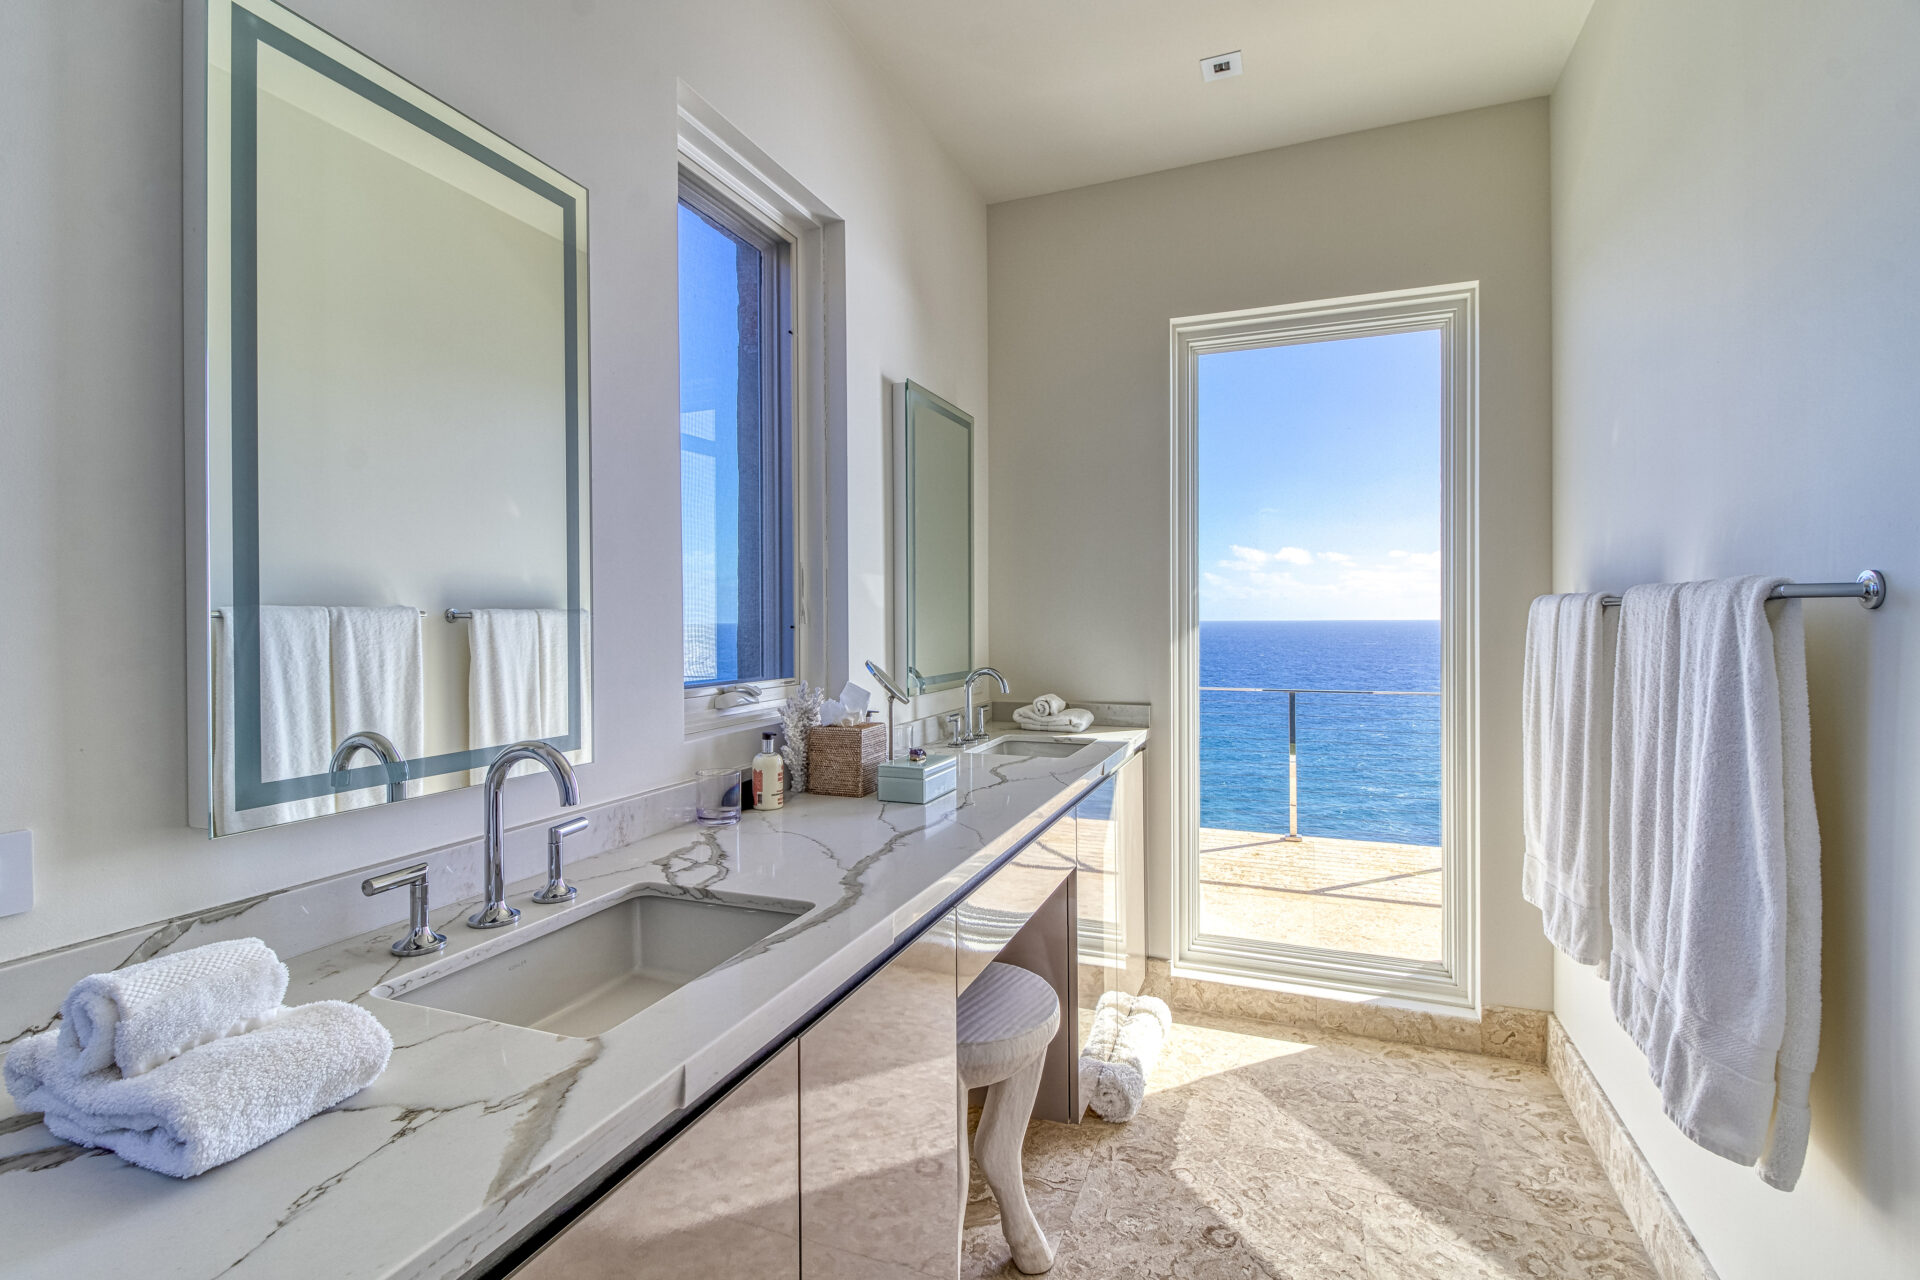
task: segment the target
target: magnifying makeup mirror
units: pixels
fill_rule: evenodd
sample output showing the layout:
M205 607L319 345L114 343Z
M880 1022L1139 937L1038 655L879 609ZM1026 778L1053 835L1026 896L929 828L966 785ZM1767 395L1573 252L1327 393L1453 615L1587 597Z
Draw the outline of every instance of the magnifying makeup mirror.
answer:
M908 696L890 674L870 660L866 660L865 665L866 669L881 686L888 699L888 760L894 759L894 721L893 708L896 703L904 703L908 701Z

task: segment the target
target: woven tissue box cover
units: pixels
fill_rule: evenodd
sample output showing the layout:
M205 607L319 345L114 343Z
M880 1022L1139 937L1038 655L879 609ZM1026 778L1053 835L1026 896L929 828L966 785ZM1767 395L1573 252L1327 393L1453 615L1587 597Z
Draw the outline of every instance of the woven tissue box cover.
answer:
M879 766L886 757L886 726L878 722L853 726L825 725L815 727L808 733L808 791L819 794L852 797L865 796L877 791Z

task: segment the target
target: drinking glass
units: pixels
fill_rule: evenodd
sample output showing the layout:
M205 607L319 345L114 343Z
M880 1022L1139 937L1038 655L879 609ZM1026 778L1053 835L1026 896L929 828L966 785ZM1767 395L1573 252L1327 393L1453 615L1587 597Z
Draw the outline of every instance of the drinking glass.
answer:
M741 815L741 794L742 778L740 769L702 769L696 773L696 820L703 826L723 826L737 823Z

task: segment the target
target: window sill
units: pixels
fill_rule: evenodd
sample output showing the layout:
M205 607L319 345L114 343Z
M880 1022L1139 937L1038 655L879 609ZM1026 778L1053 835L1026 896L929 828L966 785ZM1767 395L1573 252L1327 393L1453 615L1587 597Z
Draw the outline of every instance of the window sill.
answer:
M686 691L684 707L684 734L689 739L742 731L779 722L783 704L797 687L795 680L757 682L764 693L758 701L722 710L713 707L717 691L713 686Z

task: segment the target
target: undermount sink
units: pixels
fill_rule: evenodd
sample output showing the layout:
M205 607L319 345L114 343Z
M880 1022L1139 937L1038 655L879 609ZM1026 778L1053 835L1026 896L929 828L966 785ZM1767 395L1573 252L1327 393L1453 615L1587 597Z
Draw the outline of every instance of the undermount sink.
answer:
M568 920L564 924L464 967L393 992L391 999L572 1037L596 1036L636 1015L680 987L725 963L809 910L809 904L788 904L775 908L675 897L643 892Z
M1070 742L1003 738L974 749L975 754L1012 756L1030 758L1064 758L1078 753L1092 741Z

